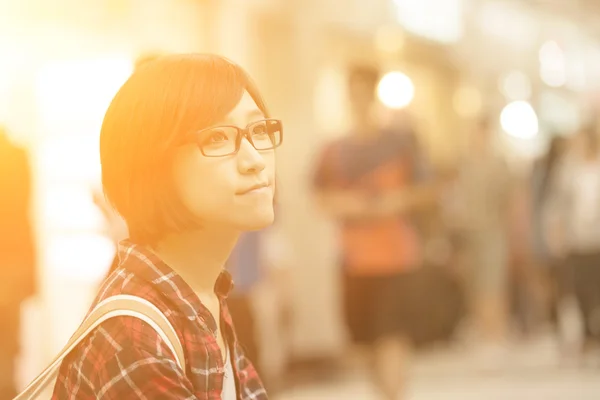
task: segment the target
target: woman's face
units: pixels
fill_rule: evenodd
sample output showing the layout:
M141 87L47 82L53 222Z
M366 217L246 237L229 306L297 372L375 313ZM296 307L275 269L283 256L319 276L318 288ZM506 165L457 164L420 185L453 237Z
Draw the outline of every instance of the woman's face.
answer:
M275 187L275 150L256 150L245 137L241 143L239 151L235 154L221 157L205 157L196 144L184 145L175 156L173 167L174 186L185 207L202 221L202 225L208 227L212 226L227 227L239 230L254 230L261 229L271 224L274 220L273 199ZM265 119L249 94L246 92L234 110L229 113L226 118L215 125L233 125L243 129L250 123Z

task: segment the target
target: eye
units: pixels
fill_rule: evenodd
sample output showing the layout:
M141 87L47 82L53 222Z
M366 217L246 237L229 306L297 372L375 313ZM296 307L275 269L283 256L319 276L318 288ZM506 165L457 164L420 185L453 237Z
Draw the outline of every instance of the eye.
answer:
M255 125L252 129L252 135L255 136L261 136L267 134L267 130L266 123L262 123Z
M212 130L204 141L204 144L216 144L226 142L230 139L229 138L225 131L219 130Z

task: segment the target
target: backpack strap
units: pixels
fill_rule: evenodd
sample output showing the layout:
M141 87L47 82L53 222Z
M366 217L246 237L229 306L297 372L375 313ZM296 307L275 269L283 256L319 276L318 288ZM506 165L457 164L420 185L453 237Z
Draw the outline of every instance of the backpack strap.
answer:
M127 316L140 319L152 327L162 339L172 352L179 367L185 372L185 357L182 345L173 326L162 312L152 303L142 298L136 296L122 294L109 297L97 304L80 326L60 353L40 375L33 380L14 400L33 400L56 379L62 362L66 356L94 330L107 320L116 317Z

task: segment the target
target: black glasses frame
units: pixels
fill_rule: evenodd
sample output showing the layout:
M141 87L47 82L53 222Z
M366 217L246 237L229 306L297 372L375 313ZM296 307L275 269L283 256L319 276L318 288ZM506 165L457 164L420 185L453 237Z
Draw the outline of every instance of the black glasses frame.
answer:
M263 151L272 150L280 146L283 142L283 126L281 120L269 118L249 123L244 129L234 125L222 125L214 126L197 131L192 134L189 142L193 142L196 143L202 154L206 157L224 157L234 155L238 153L241 146L242 139L245 137L256 150ZM235 145L235 149L231 152L224 154L215 155L213 154L206 154L201 143L198 143L197 136L205 132L220 128L234 128L237 132ZM268 126L270 122L275 122L278 127L280 139L278 143L273 144L273 146L268 148L258 149L255 146L250 133L251 132L251 128L266 121Z

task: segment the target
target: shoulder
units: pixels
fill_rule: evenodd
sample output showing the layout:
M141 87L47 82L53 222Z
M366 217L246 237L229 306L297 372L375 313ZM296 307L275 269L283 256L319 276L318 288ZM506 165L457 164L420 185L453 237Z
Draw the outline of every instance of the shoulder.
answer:
M347 142L347 138L345 137L341 137L324 143L324 144L321 148L320 152L319 152L322 157L327 156L329 156L336 152L340 151L344 146Z
M129 316L117 316L102 322L100 326L88 335L69 356L69 361L62 363L71 365L84 363L87 358L95 361L87 369L99 368L117 354L125 355L141 351L163 357L164 350L168 351L168 347L156 330L141 319ZM148 301L159 309L165 316L178 334L180 341L183 341L183 316L171 307L156 289L134 274L123 269L118 269L107 278L91 308L110 297L123 294L136 296Z
M170 396L161 398L188 398L192 391L191 384L166 345L155 331L143 321L132 317L116 317L105 322L97 329L63 361L54 390L54 399L63 398L94 399L98 398L117 399L138 399L140 391L150 398L157 398L169 392Z
M154 285L132 272L124 268L117 268L105 281L101 287L98 295L91 308L92 309L101 302L111 297L119 295L128 295L137 297L147 301L153 305L164 315L179 334L183 331L183 326L185 317L178 308L173 306L165 296ZM159 336L153 328L139 318L127 317L115 317L102 323L101 327L106 331L116 335L116 339L122 340L126 342L140 343L145 344L149 335L153 339Z
M180 313L178 309L174 308L168 300L152 283L147 281L136 274L124 268L120 267L108 276L100 286L98 293L89 310L89 313L101 302L118 295L126 295L138 297L150 303L155 306L168 318L171 323L178 323L178 317L180 317Z
M162 341L160 335L148 324L141 319L129 316L114 317L103 322L95 329L81 342L69 356L67 364L79 363L78 358L95 358L95 366L98 366L118 353L125 352L135 349L140 349L155 352L157 343Z
M154 329L144 321L134 317L123 316L113 318L104 322L96 329L66 357L61 366L55 392L73 393L77 392L82 394L89 392L97 394L112 383L124 376L132 373L143 374L149 379L157 375L171 373L183 376L168 346Z
M322 183L321 180L330 180L336 176L336 171L340 161L340 155L345 151L344 149L347 142L347 138L339 138L324 144L322 148L318 151L315 166L315 178L317 182Z

